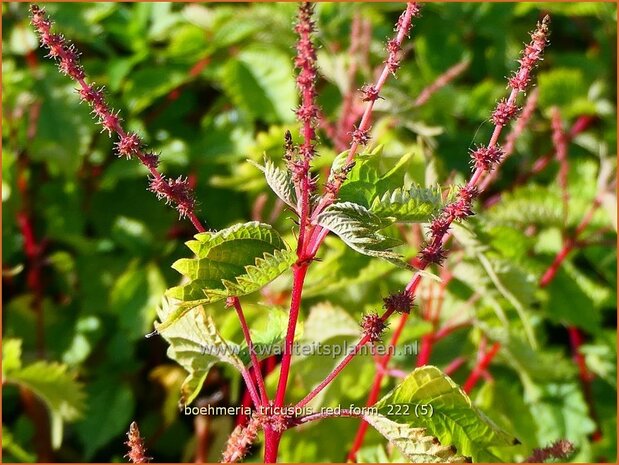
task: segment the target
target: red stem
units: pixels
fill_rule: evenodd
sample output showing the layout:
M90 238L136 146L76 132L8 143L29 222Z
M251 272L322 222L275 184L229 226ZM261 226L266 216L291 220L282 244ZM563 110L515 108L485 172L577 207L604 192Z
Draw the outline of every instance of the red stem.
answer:
M405 11L398 23L398 32L394 40L397 47L399 49L411 26L412 19L418 12L418 8L417 4L413 2L409 2ZM321 198L311 217L312 222L316 220L317 216L329 205L336 199L340 188L344 180L334 183L332 190ZM370 99L367 103L358 128L358 132L364 132L369 130L372 113L376 99ZM372 86L378 95L392 71L387 61L376 83ZM345 165L349 165L354 159L360 144L357 140L353 138L346 160Z
M429 85L420 92L414 103L414 106L420 106L426 103L434 93L444 87L461 74L468 68L470 61L465 59L449 68L449 69L439 76Z
M445 367L443 371L446 375L450 376L456 371L466 362L466 358L462 356L458 356L453 360Z
M496 342L493 345L478 362L467 379L462 387L463 391L469 394L478 381L482 374L489 365L496 354L500 348L500 343Z
M304 281L308 267L308 262L300 264L295 264L293 274L293 285L290 312L284 350L282 357L279 380L275 400L275 406L282 407L284 403L292 355L295 331L300 309L301 297Z
M241 304L237 296L229 298L229 302L235 309L240 322L243 334L248 347L249 352L254 375L256 379L260 396L260 405L266 406L268 402L264 380L260 368L260 363L254 349L254 345L251 336L249 328L247 324ZM251 387L255 390L255 386Z
M367 407L375 404L378 399L383 378L387 373L386 368L392 356L393 351L389 350L378 363L378 368L374 378L370 393L366 402ZM350 461L354 461L357 453L363 443L364 437L369 425L366 421L362 421L359 426L352 446L346 458ZM409 314L404 313L401 316L397 327L392 335L390 342L390 347L395 347L408 320Z

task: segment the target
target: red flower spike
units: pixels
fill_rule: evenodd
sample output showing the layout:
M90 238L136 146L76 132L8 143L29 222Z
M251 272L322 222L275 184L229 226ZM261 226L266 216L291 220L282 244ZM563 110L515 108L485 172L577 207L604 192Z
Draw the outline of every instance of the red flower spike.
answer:
M369 342L373 343L381 341L381 336L383 332L387 326L386 324L377 313L369 313L362 317L361 325L363 332L365 336L369 337Z
M93 109L93 113L98 114L98 112L101 112L100 120L103 130L107 130L110 137L111 137L112 133L117 131L118 126L120 121L119 112L113 113L113 111L108 111L107 106L103 105L104 106L97 106Z
M477 168L485 170L489 170L496 164L500 162L503 156L503 152L501 148L497 146L489 147L483 146L479 146L472 150L470 154L472 164Z
M459 200L448 205L444 209L445 213L455 220L461 220L473 215L474 214L471 208L471 202L464 199L459 199Z
M258 415L254 415L246 426L238 425L233 431L228 438L227 444L222 456L222 463L233 463L242 459L248 452L251 446L257 438L259 432L262 427L263 419L258 417Z
M121 138L116 144L116 148L119 156L124 156L129 159L138 153L142 144L140 139L138 135L134 133L130 133L123 136Z
M158 167L159 163L159 155L155 153L151 152L148 152L144 153L141 159L142 163L148 168L151 169L155 169Z
M381 98L377 89L374 85L365 85L360 89L363 95L362 100L365 101L375 101L379 98Z
M425 263L430 264L434 263L441 266L446 258L445 252L441 244L434 243L429 243L419 252L419 256Z
M431 232L433 238L442 237L448 232L450 225L450 221L443 216L439 216L434 218L430 224L429 228Z
M152 458L146 456L146 450L144 444L144 440L142 439L136 422L134 420L131 424L127 435L128 439L125 443L129 448L129 452L123 457L129 458L130 462L135 463L148 463Z
M384 308L392 312L403 313L409 314L413 308L414 302L414 297L410 295L407 291L401 291L401 292L389 295L389 296L383 299L384 304Z
M459 193L459 197L464 200L468 202L470 202L479 195L479 191L477 187L477 186L464 186L460 188Z
M526 89L530 81L530 76L533 69L542 59L543 52L548 42L549 26L550 18L546 15L540 24L539 22L536 29L531 35L531 42L525 48L519 61L520 67L507 82L512 89L523 92Z
M369 128L364 130L358 128L354 128L353 132L351 133L353 142L354 142L359 145L367 145L370 139L369 132Z
M516 115L520 109L518 106L513 103L510 103L505 100L501 100L498 104L492 115L492 120L495 125L500 126L506 126Z

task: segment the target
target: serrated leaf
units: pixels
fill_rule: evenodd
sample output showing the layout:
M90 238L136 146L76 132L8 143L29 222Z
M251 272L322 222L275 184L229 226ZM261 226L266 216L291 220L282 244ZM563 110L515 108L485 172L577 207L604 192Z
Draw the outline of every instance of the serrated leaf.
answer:
M251 160L246 160L251 164L261 170L264 174L268 184L277 196L294 209L296 209L297 204L294 186L290 172L277 167L272 161L265 159L263 166Z
M325 243L326 254L309 268L305 283L303 294L306 297L313 297L319 295L326 295L344 289L349 289L353 286L365 283L375 283L387 274L393 271L391 264L379 259L359 254L335 237L327 237Z
M380 196L403 185L404 169L413 155L412 151L405 154L394 164L392 159L381 157L382 145L379 145L369 153L359 154L356 158L354 167L348 175L339 192L339 198L343 201L350 201L368 207L370 206L375 197ZM340 166L346 158L347 152L338 155L333 166ZM384 173L382 165L389 166L389 170Z
M220 80L225 92L240 109L244 110L250 118L255 119L259 118L271 123L279 121L291 123L294 119L294 113L290 110L297 106L297 96L294 84L290 77L293 73L292 65L288 56L276 48L261 46L247 47L233 59L228 61L222 69Z
M393 219L380 217L361 205L350 202L341 202L330 205L317 218L318 224L336 234L348 245L355 250L365 255L382 258L400 266L409 267L400 255L391 250L402 243L398 240L384 236L379 231L387 227L393 223Z
M215 302L231 296L241 296L257 291L289 268L296 258L295 254L271 226L257 222L242 223L216 232L199 233L195 236L195 240L189 241L185 244L196 254L196 258L177 260L172 266L190 281L186 284L168 289L167 296L184 302L170 314L170 320L163 323L160 329L164 329L197 305Z
M22 340L20 339L9 338L2 341L2 375L5 379L6 374L20 369L22 365L21 361L22 347Z
M309 342L320 341L326 341L331 338L342 336L347 336L356 337L360 335L360 327L358 322L347 312L341 307L335 306L328 302L321 302L312 307L305 323L303 339Z
M288 321L288 313L277 308L270 308L265 321L257 324L253 324L250 331L254 347L254 351L259 360L264 359L276 353L282 353L283 343L286 337ZM240 350L239 357L245 365L249 364L250 360L249 350L245 342L243 343ZM302 331L302 325L297 325L295 336Z
M80 440L84 447L84 457L86 461L92 460L94 454L119 437L125 432L134 415L136 399L129 382L119 377L119 373L104 373L88 385L89 408L88 413L80 422L75 425L75 429Z
M455 448L447 445L442 445L434 436L427 434L426 428L416 428L390 420L382 415L367 415L363 418L395 446L413 463L458 463L469 462L470 460L463 456L457 454Z
M168 357L178 363L187 371L188 375L181 388L181 403L187 405L191 403L199 393L209 371L213 365L219 361L230 364L240 371L244 369L243 362L238 358L239 346L224 340L216 328L212 318L206 314L203 308L199 306L198 311L191 314L186 313L181 317L177 319L175 324L162 330L162 324L155 323L156 329L170 345L167 352ZM175 311L176 303L165 298L158 310L159 320L165 323Z
M440 187L428 188L423 188L419 186L412 186L407 189L399 188L385 193L379 197L375 197L370 207L370 211L381 217L393 217L399 222L427 222L436 214L441 210L444 204Z
M491 461L494 456L488 449L494 447L509 446L517 443L517 439L502 430L473 405L469 397L449 377L433 366L426 366L414 370L404 381L376 404L378 413L395 422L413 427L425 428L430 435L436 436L441 443L455 446L458 452L477 461ZM417 405L431 405L432 414L416 416ZM406 408L393 409L393 406L409 406Z
M68 366L53 362L38 361L28 366L7 372L4 381L24 387L32 392L43 401L50 413L52 445L55 449L59 448L62 442L63 426L63 421L74 421L83 414L85 397L82 384L76 381L73 375L67 372Z

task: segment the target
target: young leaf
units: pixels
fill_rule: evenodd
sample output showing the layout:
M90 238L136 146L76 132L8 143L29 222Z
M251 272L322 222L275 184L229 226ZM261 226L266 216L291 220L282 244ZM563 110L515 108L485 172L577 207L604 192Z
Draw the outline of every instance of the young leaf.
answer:
M261 170L264 174L267 182L276 195L292 208L296 209L297 204L293 181L289 171L277 167L272 161L265 158L263 166L251 160L246 160L251 164Z
M412 463L459 463L471 461L464 456L458 455L454 447L441 444L436 437L428 434L426 428L416 428L390 420L382 415L377 415L372 414L364 416L364 419L401 451Z
M494 456L488 449L493 447L508 446L518 443L516 438L503 431L474 406L469 398L449 377L433 366L426 366L414 370L404 381L376 404L379 414L399 424L427 429L427 434L437 437L441 444L455 445L458 453L471 458L475 461L493 461ZM418 406L425 406L420 415Z
M14 365L14 370L7 369L2 381L16 384L27 389L32 392L43 401L50 413L52 445L55 449L59 448L62 442L63 428L63 421L74 421L83 414L85 397L82 384L76 381L72 375L66 371L68 366L53 362L39 361L22 368Z
M374 198L370 207L371 212L381 217L393 217L399 222L428 222L433 216L439 212L444 205L440 187L424 188L417 186L412 186L408 189L398 188L392 191L385 192L382 196Z
M199 393L211 367L219 361L230 364L239 371L244 368L243 362L238 358L239 346L225 341L217 330L211 317L206 315L204 309L200 307L198 312L190 315L186 314L178 319L175 324L164 331L161 330L161 324L155 324L156 329L170 345L167 352L168 357L176 361L187 371L188 375L181 388L181 403L187 405L191 403ZM165 323L175 311L175 303L165 298L158 310L159 320Z
M179 259L171 266L189 279L189 284L171 288L166 292L167 296L186 302L197 301L204 303L217 301L230 296L239 296L251 293L259 289L288 269L295 259L295 254L271 226L256 222L243 223L215 232L198 233L193 241L189 241L185 244L197 255L195 259ZM186 309L194 308L195 304Z
M379 145L369 153L359 155L356 159L355 165L342 186L340 190L339 198L343 201L348 201L360 204L368 208L375 197L380 196L388 191L393 190L403 185L404 169L414 154L411 152L407 153L401 157L393 167L383 174L383 165L391 166L391 162L387 164L386 159L381 156L383 146ZM337 157L334 165L341 164L343 159L343 155L347 155L347 151Z
M382 258L404 267L409 267L400 256L391 250L402 243L399 240L387 237L378 232L393 223L393 218L379 217L361 205L350 202L342 202L333 204L325 209L317 218L317 224L331 231L340 237L350 247L362 254Z

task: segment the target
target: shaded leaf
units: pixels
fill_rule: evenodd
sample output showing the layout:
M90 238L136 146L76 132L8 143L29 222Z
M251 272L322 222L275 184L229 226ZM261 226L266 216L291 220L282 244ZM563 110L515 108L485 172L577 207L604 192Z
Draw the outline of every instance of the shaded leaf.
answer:
M73 375L67 372L67 366L54 362L39 361L25 367L7 372L4 381L22 386L32 392L43 401L50 413L52 444L54 448L59 448L62 442L63 428L63 421L74 421L83 414L85 397L82 384L76 381Z
M404 267L408 266L397 253L393 252L393 248L401 244L399 240L384 236L379 231L387 227L393 223L393 218L381 218L361 205L350 202L342 202L330 205L317 218L318 224L336 234L350 247L362 254L382 258Z
M193 240L185 243L197 256L193 259L179 259L172 266L188 279L189 283L169 289L166 293L167 296L184 302L169 315L170 320L163 323L160 329L164 329L191 309L199 305L218 301L231 296L241 296L257 291L289 268L295 260L295 254L271 226L256 222L243 223L215 232L198 233Z
M469 397L447 376L431 365L416 369L399 385L376 404L379 413L392 421L412 427L421 427L426 429L428 434L436 436L441 444L456 446L459 454L472 457L474 461L492 461L494 456L489 448L500 446L509 446L517 443L517 439L502 430L473 405ZM433 414L416 416L416 405L431 405ZM393 406L409 406L409 409L394 409Z
M246 160L251 164L263 171L268 184L278 197L294 209L296 209L297 204L294 186L290 172L277 167L273 162L265 158L264 162L264 166L260 165L252 160Z
M382 415L365 415L364 419L390 441L394 445L413 463L459 463L471 461L465 457L457 454L455 448L447 445L442 445L433 435L428 435L425 428L416 428L390 420Z
M181 403L186 405L191 403L199 393L209 371L213 365L219 361L230 364L240 371L244 369L243 362L238 358L239 346L225 341L216 328L212 318L206 315L204 309L200 307L197 311L180 317L175 324L162 331L162 324L155 324L156 329L170 345L167 352L168 357L180 364L189 373L181 388ZM159 320L163 322L169 321L171 315L174 311L175 303L165 298L158 310Z
M419 186L413 186L407 189L399 188L386 192L381 197L375 197L370 207L370 211L381 217L393 217L399 222L427 222L442 209L445 203L442 198L441 187L427 188L423 188Z

